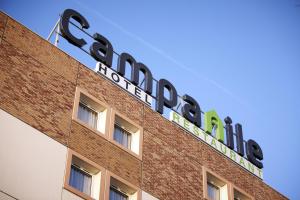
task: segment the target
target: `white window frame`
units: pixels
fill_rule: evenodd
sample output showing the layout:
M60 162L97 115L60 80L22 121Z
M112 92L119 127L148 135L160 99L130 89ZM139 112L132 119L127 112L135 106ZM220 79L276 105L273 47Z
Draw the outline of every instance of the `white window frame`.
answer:
M94 129L98 130L99 125L98 124L101 119L99 116L99 112L97 111L92 107L84 102L80 101L79 102L78 109L77 118L83 122L84 123L88 124L88 126L92 127ZM86 122L81 119L80 118L79 113L80 111L79 106L80 108L82 104L83 107L85 107L96 114L96 123L94 125L90 125Z
M123 134L129 135L128 136L127 142L126 147L124 144L118 143L120 144L127 148L131 150L132 137L132 133L124 127L123 127L119 124L115 122L114 125L114 130L113 137L114 141L119 142L115 140L115 134L116 126L119 128L122 133Z
M110 189L112 186L112 182L117 185L113 185L114 189L128 196L128 200L141 200L141 189L140 189L127 181L124 179L109 171L107 171L106 174L106 178L105 199L108 200L109 200L110 190Z
M103 200L104 191L105 187L105 175L106 171L104 168L89 160L72 150L70 148L68 151L68 158L66 166L66 171L64 183L64 189L65 189L74 194L86 200ZM92 176L91 190L91 194L90 195L85 193L70 185L70 179L71 167L72 165L76 165L76 167Z
M141 160L142 158L142 146L143 132L143 128L125 116L113 109L111 115L111 124L110 129L109 140L114 144L118 146L129 153L133 155ZM114 139L115 130L115 126L119 126L122 129L131 134L131 140L130 147L128 148L115 140Z
M211 171L205 167L203 167L203 190L204 198L208 200L212 200L208 195L208 183L209 183L219 188L220 200L231 200L230 183L215 173Z
M111 107L110 107L106 104L100 101L85 90L81 88L77 87L75 97L73 111L72 119L81 125L91 130L101 136L107 139L109 134L110 123ZM83 105L97 113L97 123L96 127L91 126L87 123L79 119L78 115L79 109L79 104L83 104Z
M254 197L248 194L243 190L239 188L232 184L231 183L232 199L235 200L233 199L237 196L235 195L238 195L242 197L240 200L254 200Z

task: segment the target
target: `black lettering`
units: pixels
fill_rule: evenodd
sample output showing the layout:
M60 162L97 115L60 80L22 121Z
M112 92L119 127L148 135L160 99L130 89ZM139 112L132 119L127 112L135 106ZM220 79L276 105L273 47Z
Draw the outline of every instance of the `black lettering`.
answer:
M110 42L103 36L98 33L93 34L93 38L98 42L94 42L90 47L90 52L92 57L96 60L100 62L101 62L109 67L113 66L112 65L113 57L113 48ZM99 53L101 52L102 54Z
M107 67L103 65L100 63L98 63L99 68L98 69L99 72L103 71L106 76L107 73Z
M151 71L147 68L147 66L142 63L137 63L136 61L130 54L126 53L122 53L119 57L118 62L117 72L122 76L126 75L125 74L126 68L126 62L130 64L132 69L131 70L131 80L130 80L134 85L138 86L139 82L139 72L141 71L144 75L145 79L145 83L144 88L145 92L149 94L152 94L152 89L153 79Z
M82 38L80 39L76 38L73 34L72 35L69 29L69 22L71 18L72 18L78 22L81 26L83 30L83 28L87 29L89 28L89 24L88 22L81 14L74 10L70 9L66 9L63 13L61 17L60 24L60 31L63 37L69 42L78 47L81 47L85 45L86 43L87 42L83 39Z
M233 132L233 128L231 124L232 122L231 118L228 115L224 120L225 124L226 122L225 128L226 132L226 136L227 144L226 144L229 148L233 150L234 148L234 143Z
M156 111L160 113L161 114L163 114L163 110L164 106L171 108L177 105L177 92L175 88L168 80L164 79L160 79L157 84L156 95ZM167 99L164 95L164 91L165 87L169 92L169 99Z
M149 98L149 95L148 94L144 95L147 97L145 99L147 104L151 106L152 101L151 103L148 98Z
M258 144L253 140L252 141L251 139L247 141L247 145L246 152L248 160L256 166L261 169L263 168L263 163L257 160L262 160L263 158L263 154L262 150Z
M201 126L201 114L200 107L196 100L192 98L192 97L188 95L185 95L182 97L186 104L184 104L181 110L184 117L185 118L200 128Z
M140 96L141 94L141 90L137 87L135 87L135 95L140 98L142 97Z
M128 86L132 84L129 82L125 79L124 78L124 82L126 83L126 89L128 89Z
M237 123L235 126L236 135L237 145L237 153L242 156L244 156L244 152L243 137L242 127L241 124Z
M116 82L118 83L120 80L119 76L117 76L119 75L113 72L111 75L112 79Z

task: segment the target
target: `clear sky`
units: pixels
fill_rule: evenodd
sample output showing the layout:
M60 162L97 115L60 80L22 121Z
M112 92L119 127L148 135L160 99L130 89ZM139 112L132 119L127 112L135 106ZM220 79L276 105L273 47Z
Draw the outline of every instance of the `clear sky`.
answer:
M0 0L0 9L8 14L43 37L46 38L63 10L67 8L75 9L88 19L91 27L88 32L92 34L98 32L110 40L117 53L127 52L148 66L156 79L165 78L172 82L180 95L189 94L197 100L204 112L214 108L222 119L229 115L235 123L239 122L243 125L244 139L254 139L261 145L264 155L264 182L271 186L291 199L300 199L299 181L300 177L300 158L299 154L300 126L300 0L229 0L159 1L155 0L149 1L136 0L84 1L75 0L63 1L26 1ZM58 46L73 56L91 67L95 67L95 62L83 56L83 52L62 40Z

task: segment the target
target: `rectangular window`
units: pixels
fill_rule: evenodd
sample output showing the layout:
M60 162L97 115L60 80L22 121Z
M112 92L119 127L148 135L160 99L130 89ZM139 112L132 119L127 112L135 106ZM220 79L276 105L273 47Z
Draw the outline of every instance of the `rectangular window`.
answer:
M109 200L128 200L128 196L124 193L118 190L112 186L111 185L110 190Z
M78 118L82 121L89 125L91 127L95 129L97 129L97 127L98 113L90 107L87 105L81 102L79 103L78 114Z
M100 194L103 190L105 186L105 178L101 178L105 176L105 169L89 160L85 158L79 154L69 149L68 160L66 166L66 176L64 184L64 188L70 192L86 200L99 200Z
M125 116L119 113L118 113L114 110L112 110L112 121L115 123L111 123L110 128L109 140L126 151L139 158L140 160L142 157L142 145L143 131L142 127L137 124Z
M71 167L70 177L69 181L69 185L86 194L90 196L91 194L92 177L93 176L81 169L77 166L72 164Z
M141 200L141 192L138 188L127 181L118 176L107 171L106 188L107 193L106 191L105 199L110 200Z
M130 133L119 125L117 124L115 124L114 128L114 132L113 139L119 143L120 144L129 149L131 149L131 133Z
M203 168L203 177L204 195L205 199L212 200L227 200L231 199L229 189L230 183L218 175L209 170L204 167Z
M216 186L208 182L207 185L207 190L208 196L210 200L220 200L220 191L219 187Z
M87 128L91 129L94 132L106 138L108 137L109 124L110 114L110 110L109 106L104 103L103 103L93 96L86 91L77 87L76 90L72 119L79 123Z
M240 190L236 188L233 189L234 193L233 191L234 196L234 200L249 200L254 199L252 198L244 192L243 192Z
M204 198L208 200L254 200L254 198L249 195L244 191L238 188L231 183L226 180L219 175L215 173L203 166L203 184Z

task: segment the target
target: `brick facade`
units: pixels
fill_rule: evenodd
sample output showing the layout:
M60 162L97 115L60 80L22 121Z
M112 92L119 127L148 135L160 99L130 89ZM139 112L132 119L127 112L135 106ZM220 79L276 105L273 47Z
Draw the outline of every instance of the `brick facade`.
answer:
M202 142L196 139L179 127L166 119L107 80L103 78L28 29L4 14L0 13L0 101L0 108L16 117L64 145L70 148L121 177L145 191L162 200L172 200L177 199L188 200L203 199L202 166L206 167L215 173L220 175L258 200L277 200L286 198L256 177L246 171ZM77 86L86 90L95 97L144 128L142 161L72 119L72 115L75 92Z

